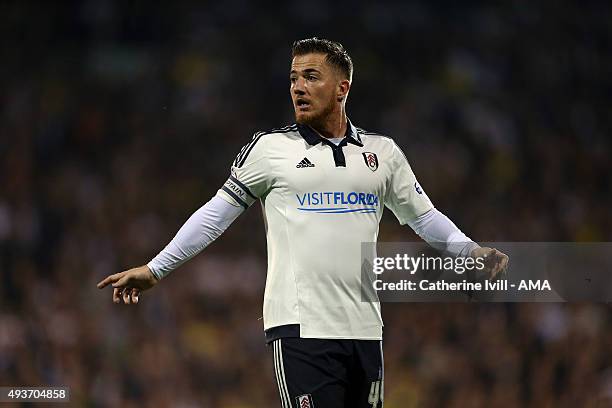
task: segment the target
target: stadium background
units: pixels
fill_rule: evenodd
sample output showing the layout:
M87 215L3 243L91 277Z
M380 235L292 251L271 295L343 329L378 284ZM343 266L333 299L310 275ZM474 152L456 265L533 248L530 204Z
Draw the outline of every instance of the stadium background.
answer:
M163 247L188 216L211 197L227 176L230 162L253 133L293 122L288 89L289 48L293 40L315 35L340 40L355 59L355 77L348 103L349 116L359 126L391 135L403 148L434 204L478 241L611 241L611 194L611 3L460 2L380 3L289 1L267 7L240 0L219 2L164 5L141 2L1 2L0 19L0 385L64 385L72 387L74 406L272 407L278 405L270 353L264 345L260 317L265 271L265 234L258 207L243 215L217 242L142 298L137 307L111 305L110 291L97 291L94 283L107 274L145 263ZM385 304L386 407L559 407L602 406L612 395L612 317L607 304ZM415 235L386 212L380 240L413 240Z

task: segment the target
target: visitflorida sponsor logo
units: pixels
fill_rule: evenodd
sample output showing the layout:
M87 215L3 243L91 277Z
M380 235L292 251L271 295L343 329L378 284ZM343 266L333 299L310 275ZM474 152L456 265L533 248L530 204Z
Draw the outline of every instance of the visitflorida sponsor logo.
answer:
M379 198L376 194L361 192L310 192L304 193L296 194L298 205L297 209L304 212L327 213L337 214L338 213L373 213L377 211L379 207Z

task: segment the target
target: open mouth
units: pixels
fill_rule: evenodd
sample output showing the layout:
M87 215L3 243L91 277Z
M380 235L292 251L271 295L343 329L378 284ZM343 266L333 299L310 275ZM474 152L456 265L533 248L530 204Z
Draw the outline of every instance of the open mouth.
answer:
M307 109L310 107L310 104L306 99L300 98L299 97L296 101L296 105L298 109L302 110L306 110Z

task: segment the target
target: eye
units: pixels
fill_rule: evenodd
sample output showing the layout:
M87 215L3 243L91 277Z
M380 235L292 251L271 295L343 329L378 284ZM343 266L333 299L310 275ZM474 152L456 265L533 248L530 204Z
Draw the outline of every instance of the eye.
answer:
M296 77L290 77L290 81L291 83L295 83L297 79Z
M307 75L305 78L309 81L315 81L317 79L316 76L312 75Z

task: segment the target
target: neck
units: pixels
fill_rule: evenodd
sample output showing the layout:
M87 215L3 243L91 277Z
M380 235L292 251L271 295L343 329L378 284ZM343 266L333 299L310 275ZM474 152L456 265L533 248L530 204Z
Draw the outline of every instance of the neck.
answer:
M311 126L314 130L322 136L326 138L337 138L345 136L348 124L344 108L338 112L334 112L329 115L319 123Z

